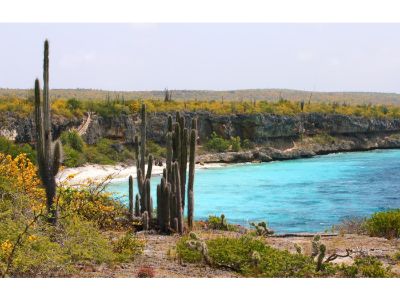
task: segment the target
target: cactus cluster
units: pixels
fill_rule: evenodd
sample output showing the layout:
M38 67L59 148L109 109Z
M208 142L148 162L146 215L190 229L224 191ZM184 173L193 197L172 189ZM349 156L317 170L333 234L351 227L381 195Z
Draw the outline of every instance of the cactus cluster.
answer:
M129 216L132 220L135 217L141 217L144 230L148 230L155 224L163 233L176 232L182 234L184 230L184 213L186 194L186 181L187 183L187 197L188 201L187 205L188 227L191 229L193 225L194 195L195 155L196 150L197 130L197 122L195 118L191 123L190 137L189 134L189 129L185 127L185 119L177 111L175 123L170 115L168 119L168 131L166 135L167 149L166 168L164 168L160 184L157 185L157 222L153 223L153 202L150 192L150 183L153 160L152 154L148 156L148 164L147 171L145 170L146 148L146 107L143 103L141 110L141 137L135 136L135 148L137 172L137 178L138 192L134 203L133 181L133 177L129 176ZM189 158L189 174L187 177L187 172L188 156Z
M54 202L56 191L56 182L55 177L61 165L62 149L61 143L57 140L53 142L51 128L51 115L49 91L49 44L47 39L44 44L43 82L43 94L41 97L40 88L40 84L38 79L35 80L35 115L36 137L36 142L37 158L39 170L39 174L42 180L46 193L46 205L48 212L48 219L51 224L57 224L57 208Z
M137 135L135 137L135 152L137 172L137 179L138 193L135 198L135 203L134 198L133 177L129 176L129 216L132 220L134 216L138 217L141 216L146 218L146 222L142 222L148 226L152 219L153 205L153 201L151 195L150 183L153 163L153 156L148 154L148 159L147 172L145 167L146 155L146 105L142 103L141 112L140 141Z
M185 127L185 119L178 111L176 114L176 122L173 122L171 115L168 119L168 131L166 136L167 144L167 152L166 167L163 171L163 176L160 183L157 187L157 222L162 232L174 231L182 234L184 230L184 214L186 194L186 181L187 183L187 208L188 226L190 230L193 226L194 196L195 153L196 151L197 129L197 120L192 118L190 136L189 138L189 129ZM188 155L189 157L189 174L187 177L187 171Z

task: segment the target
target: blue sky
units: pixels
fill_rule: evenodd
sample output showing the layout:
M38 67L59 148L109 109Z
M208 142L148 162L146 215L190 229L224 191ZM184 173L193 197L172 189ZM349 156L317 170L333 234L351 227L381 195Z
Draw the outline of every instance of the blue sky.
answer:
M17 88L32 88L35 77L41 77L43 39L48 38L50 42L50 83L52 88L93 88L113 90L161 90L167 87L171 89L201 89L224 90L256 88L282 88L323 91L355 91L400 92L400 24L262 24L230 23L214 24L209 23L191 24L186 23L172 24L4 24L0 25L0 87Z

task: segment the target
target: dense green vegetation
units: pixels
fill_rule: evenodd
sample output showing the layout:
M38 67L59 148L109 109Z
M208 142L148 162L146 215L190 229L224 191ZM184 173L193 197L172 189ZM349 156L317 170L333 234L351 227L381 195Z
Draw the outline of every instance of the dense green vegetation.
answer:
M101 139L94 145L87 145L76 131L67 131L62 133L61 137L64 153L64 165L68 167L75 167L80 166L86 163L105 164L114 164L118 162L122 162L134 159L134 155L132 150L123 145L106 138Z

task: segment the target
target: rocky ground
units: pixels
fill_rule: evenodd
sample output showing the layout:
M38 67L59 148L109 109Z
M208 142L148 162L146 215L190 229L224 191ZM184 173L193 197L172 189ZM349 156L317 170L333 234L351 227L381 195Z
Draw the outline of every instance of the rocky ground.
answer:
M155 277L172 278L198 277L203 278L214 278L241 277L232 271L212 268L199 264L185 264L180 262L176 255L174 248L179 236L163 236L156 234L141 234L141 238L146 239L146 246L143 254L138 257L134 262L123 264L119 266L110 267L106 266L94 267L83 267L76 276L79 277L136 277L139 269L146 266L152 268L155 273ZM362 235L348 234L334 236L323 236L321 240L327 247L327 256L334 253L345 254L347 249L351 249L354 253L349 257L343 258L335 260L334 263L340 263L351 264L355 256L361 254L375 256L387 266L391 267L393 272L400 276L400 262L396 262L393 258L394 253L400 249L400 240L389 240L382 238L375 238ZM293 237L267 237L265 242L274 247L296 253L295 244L299 245L302 249L303 253L308 255L311 251L311 246L312 236L300 237L297 236ZM226 236L239 236L240 233L216 231L201 231L199 233L202 238L207 239L223 235Z

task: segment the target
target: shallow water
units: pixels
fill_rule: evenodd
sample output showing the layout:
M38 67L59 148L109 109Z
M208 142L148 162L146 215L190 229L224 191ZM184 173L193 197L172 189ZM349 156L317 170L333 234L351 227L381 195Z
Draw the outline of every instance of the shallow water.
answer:
M267 220L271 228L278 232L314 232L323 231L338 223L344 218L350 216L367 216L374 212L387 209L400 207L400 150L374 150L376 151L332 154L305 159L255 164L246 164L232 165L220 168L196 170L195 187L195 219L205 219L208 215L224 213L230 222L248 225L248 221ZM116 182L109 186L109 190L123 195L128 193L128 186L127 182ZM160 177L154 177L152 181L152 194L155 199L156 185L160 182ZM127 202L127 196L122 196L120 201Z

